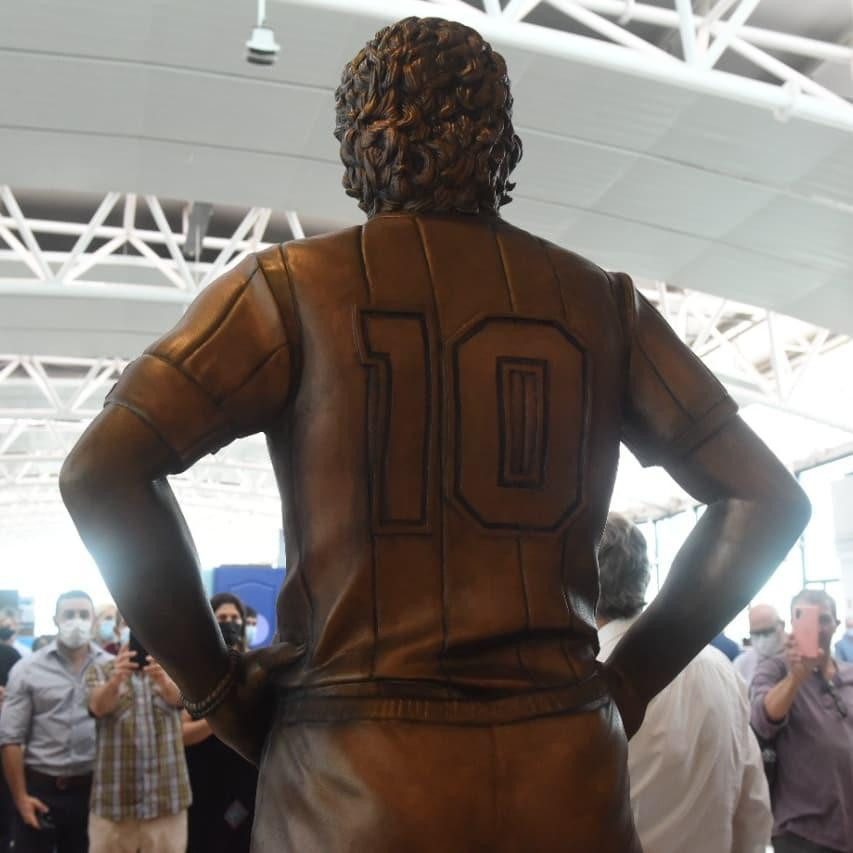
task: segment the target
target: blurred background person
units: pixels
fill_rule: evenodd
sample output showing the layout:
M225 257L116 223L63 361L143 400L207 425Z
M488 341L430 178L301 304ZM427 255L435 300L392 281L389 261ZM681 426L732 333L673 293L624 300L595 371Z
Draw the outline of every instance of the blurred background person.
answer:
M117 619L117 609L114 603L104 603L96 606L93 627L93 641L110 654L117 655L119 651Z
M87 827L95 748L95 724L87 709L85 684L89 668L111 658L91 640L94 609L90 596L83 591L74 590L58 596L54 619L59 632L56 640L18 663L12 669L0 718L0 742L3 768L16 809L12 833L15 853L88 853Z
M40 635L33 640L32 651L33 653L45 647L56 640L56 635L50 635L46 634L44 635Z
M747 685L750 685L758 663L765 658L781 654L785 647L784 622L775 608L768 604L757 604L749 608L750 646L734 662L734 668L744 679Z
M258 774L257 769L215 736L206 720L193 721L185 711L183 717L183 737L193 796L193 801L189 811L187 853L249 853ZM241 651L246 649L246 612L243 602L235 595L226 592L215 595L209 600L226 644Z
M853 663L853 615L848 615L846 619L846 629L845 633L835 646L836 658L844 662Z
M628 764L631 805L644 853L764 853L769 842L772 823L768 789L758 744L749 726L749 706L745 686L723 654L710 646L703 649L669 685L650 702L640 729L628 743ZM601 648L599 659L606 660L644 608L650 574L646 541L639 529L622 515L609 515L599 548L600 593L596 617Z
M21 657L28 656L33 650L18 638L18 633L20 622L20 610L17 605L7 604L0 609L0 643L11 647L15 649Z
M10 792L4 776L0 772L0 851L7 851L10 838L14 808ZM12 668L22 657L13 646L0 642L0 709L1 709L10 672Z
M773 795L774 822L773 841L776 853L851 853L853 849L853 686L853 664L834 660L830 653L831 641L838 624L834 600L822 590L804 589L791 600L792 615L797 604L816 605L819 609L818 658L803 657L792 637L787 638L784 656L765 658L757 667L751 686L752 725L762 738L773 742L777 765Z
M741 655L742 651L741 647L738 643L727 636L724 632L721 632L711 640L710 645L718 650L727 657L732 663Z
M247 650L252 647L256 639L257 633L258 614L254 608L246 603L245 608L246 621L245 626L245 642Z
M148 655L143 662L125 644L115 659L91 667L87 677L89 710L96 719L96 755L89 821L89 853L184 853L187 842L187 811L192 798L182 738L180 691L162 668Z

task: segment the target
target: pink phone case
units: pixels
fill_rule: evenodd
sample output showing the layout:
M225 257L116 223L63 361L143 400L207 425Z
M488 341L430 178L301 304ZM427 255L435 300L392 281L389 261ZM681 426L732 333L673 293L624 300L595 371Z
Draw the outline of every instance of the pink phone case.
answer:
M793 628L793 635L800 655L811 658L818 657L819 653L818 635L819 631L819 607L815 605L796 604L794 608L792 624Z

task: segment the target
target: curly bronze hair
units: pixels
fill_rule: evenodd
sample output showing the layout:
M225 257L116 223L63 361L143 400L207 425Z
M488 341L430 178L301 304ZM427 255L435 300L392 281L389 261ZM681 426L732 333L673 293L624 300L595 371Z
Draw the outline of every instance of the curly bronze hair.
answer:
M336 96L336 133L346 171L342 182L348 195L359 199L359 207L370 216L389 211L480 213L494 214L509 201L514 185L507 180L522 156L522 145L511 124L512 100L505 61L473 28L442 19L410 17L381 30L346 66Z

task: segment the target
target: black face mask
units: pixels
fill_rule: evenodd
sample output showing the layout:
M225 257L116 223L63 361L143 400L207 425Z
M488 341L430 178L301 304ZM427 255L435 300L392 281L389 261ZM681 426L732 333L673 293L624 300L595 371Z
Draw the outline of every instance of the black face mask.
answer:
M233 621L219 622L218 624L226 644L229 648L237 647L242 644L243 637L242 624Z
M0 642L6 642L14 636L16 632L12 627L4 626L0 628Z

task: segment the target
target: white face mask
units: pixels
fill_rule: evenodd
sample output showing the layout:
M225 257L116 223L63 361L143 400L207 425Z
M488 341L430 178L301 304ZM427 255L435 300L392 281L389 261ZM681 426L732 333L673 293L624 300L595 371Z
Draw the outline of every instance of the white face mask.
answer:
M87 619L73 618L60 623L58 627L58 638L61 643L67 647L73 649L78 649L90 641L92 634L92 621Z
M751 635L752 646L760 657L771 657L781 653L784 647L784 639L781 632L777 631L768 635Z
M251 624L245 626L245 637L247 646L251 646L253 644L256 634L256 626Z

